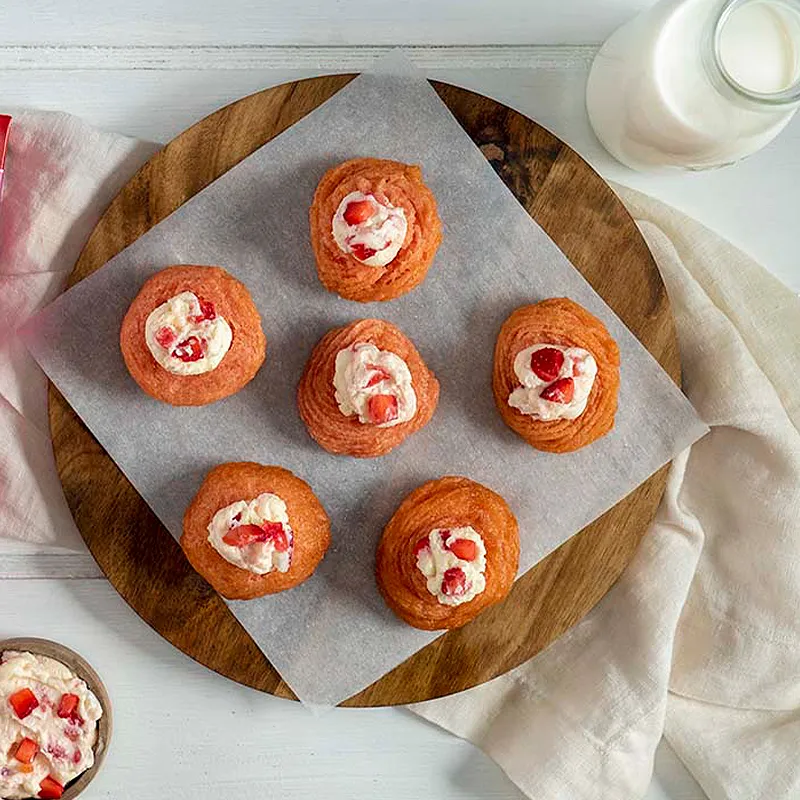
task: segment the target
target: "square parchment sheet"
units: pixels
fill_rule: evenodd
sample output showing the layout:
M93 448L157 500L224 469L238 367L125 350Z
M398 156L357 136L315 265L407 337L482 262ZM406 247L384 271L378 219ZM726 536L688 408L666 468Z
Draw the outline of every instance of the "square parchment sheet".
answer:
M362 689L440 635L412 629L395 618L378 595L373 575L375 550L382 528L405 495L422 482L446 474L462 474L491 487L505 498L519 520L521 537L520 575L614 504L707 430L681 392L514 198L426 81L396 55L350 83L333 98L235 167L30 321L22 335L46 373L173 535L180 537L183 512L209 469L220 462L246 460L285 466L309 482L332 518L332 546L313 577L291 591L229 606L296 694L306 703L334 705ZM145 279L166 266L181 263L221 265L247 285L260 311L268 341L267 360L253 382L235 396L202 408L174 408L146 397L127 374L117 343L121 319ZM501 323L515 307L553 296L570 296L603 320L621 348L621 387L615 428L609 435L579 452L562 456L536 452L504 426L495 408L490 387L493 346ZM389 303L356 304L327 292L317 279L308 231L308 209L317 183L328 167L361 155L418 163L438 201L445 239L425 282L410 294ZM396 323L414 342L441 384L441 399L433 421L388 456L367 460L328 455L309 438L295 408L295 387L312 347L328 329L370 315ZM581 498L579 502L558 502L559 497Z

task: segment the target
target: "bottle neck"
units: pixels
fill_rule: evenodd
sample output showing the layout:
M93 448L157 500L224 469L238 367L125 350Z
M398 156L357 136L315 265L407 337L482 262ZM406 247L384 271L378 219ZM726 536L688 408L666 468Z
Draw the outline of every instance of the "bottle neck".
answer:
M791 109L800 103L800 0L724 0L712 17L703 38L703 64L707 74L715 88L729 100L737 104L755 110L776 112ZM786 62L793 61L793 71L786 85L776 86L774 91L759 90L743 81L726 63L726 46L730 47L733 26L742 23L734 17L747 11L746 6L758 6L764 13L774 15L773 19L785 32ZM759 36L758 31L753 31L752 36ZM752 56L751 63L757 58Z

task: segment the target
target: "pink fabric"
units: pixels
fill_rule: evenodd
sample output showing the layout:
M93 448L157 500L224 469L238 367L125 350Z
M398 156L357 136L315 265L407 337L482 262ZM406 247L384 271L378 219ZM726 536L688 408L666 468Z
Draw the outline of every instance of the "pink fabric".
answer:
M4 190L0 214L0 446L0 534L36 543L75 547L82 546L58 483L49 437L44 375L15 336L15 330L31 315L59 293L92 229L110 201L133 173L157 148L153 145L98 131L71 116L46 112L23 112L14 118L9 139Z

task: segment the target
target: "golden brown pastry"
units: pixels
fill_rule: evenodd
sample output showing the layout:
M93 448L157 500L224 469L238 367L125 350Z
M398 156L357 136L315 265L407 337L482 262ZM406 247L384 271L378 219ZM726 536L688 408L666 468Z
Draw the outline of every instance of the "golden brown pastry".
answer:
M451 629L464 625L486 608L503 600L510 590L517 572L519 557L519 542L517 521L503 498L483 485L462 477L444 477L423 484L406 497L385 528L377 550L376 575L378 586L386 602L398 617L414 627L427 630Z
M613 429L619 385L619 350L603 323L575 302L566 298L554 298L516 309L503 325L496 341L493 374L493 391L497 408L507 425L536 449L557 453L573 451L589 444Z
M327 289L347 299L364 302L390 300L407 292L423 281L441 241L441 225L434 196L423 182L420 167L394 161L362 157L342 163L327 172L318 185L310 210L310 233L320 279Z
M185 512L181 545L192 566L225 598L246 600L292 588L308 578L315 570L330 544L330 528L328 516L308 484L286 469L249 462L235 462L220 465L211 470Z
M266 342L258 312L246 287L220 267L184 265L166 268L147 280L130 306L123 320L120 333L120 346L125 363L132 377L146 393L159 400L177 406L198 406L210 403L238 392L254 377L265 358Z
M345 454L361 457L373 457L386 454L430 421L438 402L439 384L410 340L394 325L378 319L364 319L328 332L315 347L308 361L298 386L297 397L299 413L311 436L325 449L335 454Z

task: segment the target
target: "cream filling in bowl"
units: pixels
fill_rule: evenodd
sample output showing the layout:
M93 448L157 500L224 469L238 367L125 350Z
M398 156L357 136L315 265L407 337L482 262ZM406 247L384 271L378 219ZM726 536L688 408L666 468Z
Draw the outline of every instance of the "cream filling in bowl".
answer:
M0 797L11 799L37 797L43 780L51 779L63 786L94 765L94 746L97 739L97 723L103 713L101 704L82 679L78 678L67 666L51 658L26 652L5 651L0 658Z

